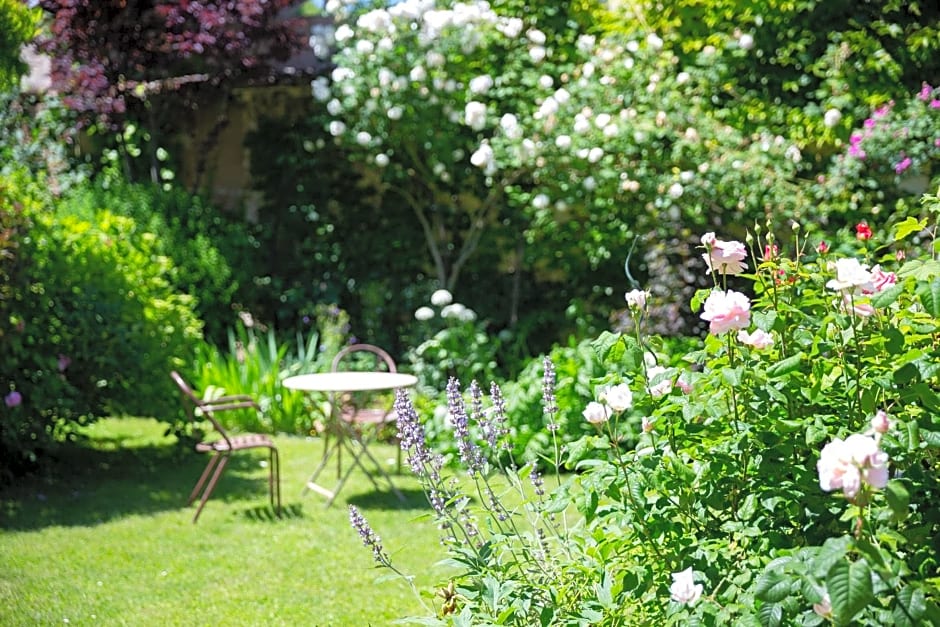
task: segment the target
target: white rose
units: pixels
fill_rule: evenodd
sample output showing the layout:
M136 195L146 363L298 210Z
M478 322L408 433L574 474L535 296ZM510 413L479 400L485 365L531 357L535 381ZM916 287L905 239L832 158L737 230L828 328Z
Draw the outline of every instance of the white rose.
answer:
M613 411L620 412L624 411L632 406L633 396L632 392L627 384L622 383L603 390L598 397L607 404Z

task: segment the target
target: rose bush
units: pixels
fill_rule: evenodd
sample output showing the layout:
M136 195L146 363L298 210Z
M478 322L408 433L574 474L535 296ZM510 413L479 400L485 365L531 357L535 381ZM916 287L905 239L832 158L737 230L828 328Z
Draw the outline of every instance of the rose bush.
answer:
M447 479L442 460L429 450L421 421L406 392L396 399L403 447L413 469L423 481L454 567L440 589L445 602L414 621L423 624L707 624L813 625L828 621L842 625L919 625L940 623L940 516L933 504L940 494L940 395L937 391L940 321L940 263L935 252L899 262L893 251L911 232L896 228L892 238L873 224L871 237L842 242L837 254L803 237L798 227L787 242L751 236L734 308L748 312L728 328L714 328L698 346L667 366L659 364L660 339L647 334L640 318L650 310L633 297L634 335L604 333L593 343L607 370L591 379L595 394L582 399L583 419L592 430L579 441L560 449L557 462L577 472L548 479L535 465L506 469L505 481L482 453L512 436L500 387L492 385L489 405L475 382L464 395L455 379L448 384L448 404L472 495ZM712 288L700 290L691 305L704 318L710 298L726 298L723 269L712 263ZM555 371L549 359L545 362L544 417L549 435L557 412ZM926 197L923 217L936 233L940 196ZM873 261L894 279L873 284ZM777 253L759 255L766 244ZM665 379L669 389L655 389Z

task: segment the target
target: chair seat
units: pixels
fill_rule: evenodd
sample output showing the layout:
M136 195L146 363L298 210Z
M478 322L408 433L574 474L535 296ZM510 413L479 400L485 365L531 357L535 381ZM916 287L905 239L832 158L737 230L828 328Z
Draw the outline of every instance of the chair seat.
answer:
M196 445L196 450L200 452L210 452L214 451L218 452L242 450L246 449L263 447L274 448L274 443L268 436L261 434L242 434L244 435L230 436L231 448L228 444L225 439L222 439L210 442L201 442Z
M370 424L375 425L392 423L397 420L397 415L395 411L388 411L378 408L364 408L357 411L343 412L342 419L352 424Z

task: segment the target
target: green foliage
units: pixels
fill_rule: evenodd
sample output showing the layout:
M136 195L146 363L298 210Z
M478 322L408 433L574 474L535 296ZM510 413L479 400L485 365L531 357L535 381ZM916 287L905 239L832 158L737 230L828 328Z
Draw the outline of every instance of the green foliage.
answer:
M512 420L494 392L489 407L473 388L467 402L448 387L449 410L461 461L476 485L467 491L451 487L439 462L425 453L416 414L404 398L397 406L411 465L423 482L456 572L448 581L449 601L430 624L705 624L809 625L828 619L839 625L935 624L940 616L940 516L932 505L940 495L940 411L937 301L940 279L935 240L940 197L927 196L917 227L898 231L899 240L921 230L930 241L918 258L899 262L881 232L842 242L836 251L812 255L799 227L788 240L749 237L750 249L704 236L702 249L714 260L713 286L695 297L693 307L709 323L710 334L682 354L666 360L659 339L647 333L651 308L643 299L632 301L633 335L603 334L592 345L601 363L580 400L593 430L553 459L579 471L573 477L542 478L532 466L508 469L509 490L493 488L498 469L480 458L512 445ZM559 374L554 394L545 379L546 404L564 407L560 394L579 380ZM743 275L727 265L728 252L748 258ZM744 284L751 297L725 287Z
M45 94L41 98L12 89L8 91L0 91L0 173L7 174L28 169L33 177L41 178L51 192L60 193L86 180L88 168L75 157L74 146L77 139L72 129L72 116L55 94Z
M718 46L729 37L737 50L729 58L716 99L721 99L725 116L738 128L766 128L794 139L806 149L825 157L832 152L848 128L865 116L870 108L920 87L920 82L938 75L940 11L935 3L882 0L860 4L846 0L767 1L758 6L742 0L684 0L667 4L631 3L652 28L676 44L677 53L684 58L692 57L708 46ZM823 114L832 107L846 116L833 127L824 123Z
M228 342L226 350L207 343L198 347L192 365L184 368L192 385L206 397L234 394L249 394L258 402L261 411L228 412L220 416L225 425L242 431L297 434L304 435L313 432L315 421L325 419L329 411L326 399L282 387L283 378L298 374L328 371L333 357L345 342L348 318L345 313L331 306L319 306L314 324L306 333L298 332L293 342L281 341L273 329L262 331L247 314L242 316L243 324L228 332Z
M911 199L940 183L940 88L923 83L921 87L901 99L881 103L852 133L845 151L835 157L822 185L817 188L821 202L818 212L821 217L841 214L851 219L860 219L870 211L874 213L884 211L901 219L917 210L910 207Z
M12 265L6 270L12 285L3 303L0 338L6 358L0 375L5 393L17 392L22 402L4 412L2 422L3 472L18 471L33 463L74 425L107 413L147 413L172 422L179 409L169 379L161 375L178 366L201 336L191 297L176 293L166 278L175 271L172 261L162 254L153 234L141 232L133 220L101 209L82 219L65 210L58 212L28 178L5 178L4 214L21 220L13 236L16 243Z
M170 259L172 263L163 278L179 293L188 295L193 300L198 317L203 321L206 335L211 341L222 341L234 317L236 306L234 296L241 283L250 281L252 248L247 233L250 227L235 221L201 197L176 189L165 190L151 184L136 184L115 180L106 185L90 184L74 188L59 203L59 212L92 222L97 213L105 209L116 215L128 218L133 226L132 237L149 239L156 254Z
M39 11L28 7L26 3L20 0L0 0L0 93L18 85L20 78L28 69L20 56L23 45L31 41L36 33L39 19Z

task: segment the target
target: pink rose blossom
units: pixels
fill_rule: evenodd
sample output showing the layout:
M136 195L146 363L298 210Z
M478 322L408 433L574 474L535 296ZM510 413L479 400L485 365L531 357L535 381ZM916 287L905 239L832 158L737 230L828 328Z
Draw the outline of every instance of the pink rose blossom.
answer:
M881 451L878 443L874 438L859 434L852 434L846 440L834 439L822 449L817 466L821 490L830 491L841 489L847 498L853 499L858 495L863 483L877 489L885 487L888 479L887 466L888 459L887 454Z
M846 292L842 296L841 306L844 311L850 311L859 316L867 318L873 316L875 312L874 306L872 305L867 297Z
M667 372L667 368L657 365L655 365L647 368L647 377L649 386L649 390L652 397L657 398L661 397L671 392L673 385L670 377L665 377L657 383L653 384L654 379Z
M877 265L871 269L871 273L872 292L877 293L882 291L895 284L897 280L896 274L892 272L885 272Z
M755 349L760 350L768 348L774 344L774 340L772 335L760 329L756 329L753 333L749 333L742 328L738 333L738 341Z
M651 418L643 416L641 423L641 428L644 433L649 433L653 431L654 427L654 422Z
M831 618L833 613L832 610L830 595L826 592L820 602L813 604L813 611L818 615L824 618Z
M746 328L750 323L750 302L744 294L731 290L726 291L714 290L706 300L701 318L710 322L709 331L715 335L720 335L729 331Z
M714 233L709 232L700 238L707 250L702 256L705 261L709 271L729 275L741 274L745 269L743 262L747 254L744 243L736 241L727 242L716 238Z
M878 410L872 419L871 422L872 431L877 434L884 434L890 429L891 423L887 413L883 410Z

